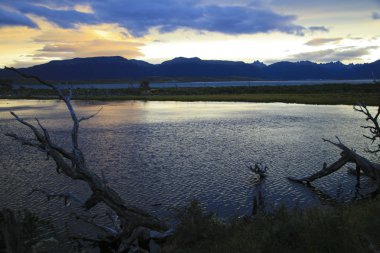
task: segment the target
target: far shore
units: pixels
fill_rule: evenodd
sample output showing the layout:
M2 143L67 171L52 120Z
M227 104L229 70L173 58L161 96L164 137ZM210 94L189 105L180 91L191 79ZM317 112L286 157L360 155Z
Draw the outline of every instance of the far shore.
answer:
M77 89L73 91L73 100L96 100L111 101L130 100L153 101L185 101L189 102L196 101L244 102L256 102L265 103L274 102L329 105L351 105L359 103L364 103L368 105L378 105L380 102L380 84L365 84L339 84L317 85L274 86L238 87L207 87L185 88L174 88L152 89L148 90L132 88L126 89ZM57 98L52 90L40 89L10 89L6 87L0 89L0 99L41 99L45 100Z

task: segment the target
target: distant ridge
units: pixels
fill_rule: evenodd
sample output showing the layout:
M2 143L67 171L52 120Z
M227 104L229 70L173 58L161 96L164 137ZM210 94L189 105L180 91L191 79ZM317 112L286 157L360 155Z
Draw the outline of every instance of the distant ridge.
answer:
M113 57L104 57L76 58L68 60L56 60L43 64L21 69L24 72L35 75L47 80L58 81L67 81L124 80L138 81L145 79L202 80L293 80L348 79L380 79L380 60L371 63L361 64L352 64L346 65L340 62L322 63L314 63L309 61L293 62L284 61L266 65L258 61L251 63L246 63L239 61L203 60L199 58L188 58L180 57L169 60L159 64L151 64L147 62L139 60L128 59L118 56ZM0 78L11 78L14 74L4 70L0 70Z

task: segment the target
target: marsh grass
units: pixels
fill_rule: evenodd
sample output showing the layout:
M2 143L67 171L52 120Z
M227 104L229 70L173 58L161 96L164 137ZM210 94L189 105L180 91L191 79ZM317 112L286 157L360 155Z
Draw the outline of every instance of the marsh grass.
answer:
M203 253L262 252L361 252L373 252L380 248L380 200L374 200L346 205L340 205L332 208L311 208L307 210L280 208L271 213L267 213L251 218L235 219L225 223L220 222L212 215L203 213L197 202L192 203L181 218L176 234L165 247L165 252L188 253L192 252Z
M51 222L45 219L40 218L37 215L26 209L22 211L14 212L8 209L4 209L0 211L0 253L3 248L5 250L6 244L13 249L18 248L18 250L23 250L23 252L36 252L36 246L42 243L46 236L46 231L51 231L53 227ZM23 244L17 246L13 244ZM9 252L13 251L8 248Z
M81 100L121 100L166 101L220 101L243 102L278 102L291 103L314 104L342 104L351 105L360 101L369 105L376 105L379 103L380 91L380 84L374 84L353 85L347 84L331 84L329 85L284 86L241 87L210 87L188 88L177 88L155 89L148 93L140 89L76 89L74 92L74 99ZM7 87L0 88L0 98L17 99L55 99L54 92L49 90L38 90L25 88L12 90Z

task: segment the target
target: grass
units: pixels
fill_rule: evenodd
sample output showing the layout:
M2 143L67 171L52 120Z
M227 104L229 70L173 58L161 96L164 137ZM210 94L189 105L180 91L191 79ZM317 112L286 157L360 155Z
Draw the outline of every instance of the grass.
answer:
M37 245L42 244L47 227L51 227L51 223L48 221L40 218L33 213L27 210L20 211L16 213L8 209L2 209L0 212L0 252L4 252L1 250L6 250L6 246L10 246L14 249L23 250L23 252L36 252L32 249L35 249ZM6 252L14 252L9 247Z
M153 90L149 93L139 89L79 89L75 90L73 98L79 100L128 100L161 101L217 101L240 102L278 102L291 103L314 104L329 104L333 105L338 104L352 105L359 101L371 105L376 105L379 103L380 91L380 85L376 84L350 85L351 84L332 84L328 85L287 86L238 87L214 87L186 88L175 88L157 89ZM8 88L4 88L0 90L0 98L7 99L52 99L57 98L52 90L43 90L23 89L13 90Z
M217 220L214 216L203 213L199 205L194 201L182 215L176 234L165 246L164 252L172 253L223 253L282 252L286 253L305 252L377 252L380 247L380 200L375 200L331 208L314 208L307 210L290 210L282 207L271 213L262 214L251 219L233 220L225 224Z

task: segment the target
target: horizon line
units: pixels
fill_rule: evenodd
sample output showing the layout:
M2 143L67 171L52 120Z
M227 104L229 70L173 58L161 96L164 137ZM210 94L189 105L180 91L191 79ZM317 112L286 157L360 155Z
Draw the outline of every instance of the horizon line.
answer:
M118 55L112 56L99 56L81 57L77 57L65 59L58 59L47 61L43 63L40 63L32 65L19 67L15 66L10 66L17 68L28 68L45 64L52 63L50 62L68 61L78 59L82 59L105 58L122 58L126 60L133 60L145 62L152 65L159 65L166 62L181 58L186 59L198 59L202 61L218 61L242 63L249 64L260 63L266 65L264 66L269 66L278 63L284 62L293 63L297 63L308 62L316 64L324 64L339 63L346 66L351 65L359 65L370 64L379 61L380 59L373 61L369 62L357 63L344 63L340 60L325 62L321 62L309 60L302 60L294 61L290 60L283 59L285 60L274 61L271 63L266 63L260 60L255 60L248 62L249 61L238 60L216 59L203 59L197 56L191 57L177 56L171 59L164 60L158 63L153 63L148 60L135 58L128 58ZM18 62L21 63L23 62Z

